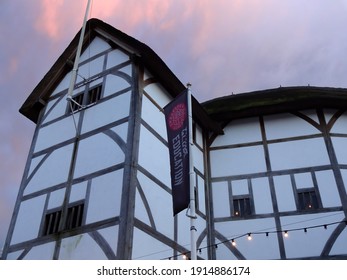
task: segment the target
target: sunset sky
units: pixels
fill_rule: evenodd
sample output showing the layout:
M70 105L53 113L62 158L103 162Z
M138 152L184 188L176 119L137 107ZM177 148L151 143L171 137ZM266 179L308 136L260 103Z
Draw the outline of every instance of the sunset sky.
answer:
M191 82L193 95L201 102L220 96L282 86L307 86L347 87L347 0L165 0L93 0L89 18L98 18L146 44L156 52L183 83ZM35 126L32 122L20 114L18 110L27 97L67 46L81 27L88 0L0 0L0 91L2 99L0 114L0 133L2 141L0 148L0 250L4 244Z

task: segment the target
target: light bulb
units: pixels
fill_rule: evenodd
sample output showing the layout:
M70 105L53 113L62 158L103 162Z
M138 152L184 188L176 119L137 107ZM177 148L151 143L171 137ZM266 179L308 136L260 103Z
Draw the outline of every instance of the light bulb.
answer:
M284 237L288 238L287 237L289 236L287 231L284 231Z
M247 238L248 240L252 240L252 237L251 233L248 233L248 237Z
M236 246L236 243L234 239L233 238L231 242L232 246Z

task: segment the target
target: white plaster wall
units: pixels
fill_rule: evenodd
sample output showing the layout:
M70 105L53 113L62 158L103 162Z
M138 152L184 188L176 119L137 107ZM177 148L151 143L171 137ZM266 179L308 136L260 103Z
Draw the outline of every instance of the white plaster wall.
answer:
M117 171L100 176L93 179L92 182L89 200L88 204L86 220L86 224L87 224L118 216L119 216L120 212L121 198L122 193L123 177L123 169Z
M24 260L52 260L53 258L54 251L55 247L55 242L51 242L36 246L35 246L32 248L24 258Z
M228 186L227 182L213 182L212 185L213 208L215 218L225 217L229 217L230 215L230 197L228 189Z
M166 91L161 85L156 83L152 83L152 84L147 85L144 89L148 95L149 94L158 104L161 108L162 108L168 104L172 99L168 93Z
M205 204L206 200L205 195L205 185L204 187L205 182L204 179L199 176L198 175L197 180L198 192L198 197L196 198L198 201L199 206L199 210L204 214L206 214L206 208Z
M71 144L55 150L54 150L50 156L44 161L42 165L28 183L24 191L25 195L33 192L48 188L55 185L65 182L67 180L69 171L72 153L73 147L72 143Z
M66 189L67 188L64 188L51 192L49 197L47 209L49 210L52 209L59 207L61 207L63 203L65 195Z
M315 138L313 139L309 139L293 141L271 144L269 144L269 152L271 161L272 169L277 170L289 169L307 167L325 165L331 164L330 163L326 148L323 138Z
M171 194L166 191L157 185L151 180L140 172L139 171L137 177L140 184L145 195L147 201L150 207L150 210L153 217L156 228L158 231L172 239L174 238L174 224L172 204L172 199ZM136 198L135 217L142 221L143 221L150 225L147 213L144 207L138 207L138 204L142 206L143 202L137 190L136 193Z
M170 167L168 149L165 145L161 142L149 131L141 124L140 140L139 147L139 164L162 182L167 186L171 188L170 171Z
M110 49L111 47L109 44L99 37L95 37L91 42L87 48L83 51L80 57L80 63L81 63L90 58L102 52Z
M143 95L142 102L142 111L141 115L143 120L148 124L158 133L165 139L167 140L166 129L165 118L164 113L159 110L145 95Z
M17 219L12 237L11 244L15 244L33 239L38 237L40 224L42 219L42 215L46 198L46 195L43 195L36 197L29 200L23 201L20 206Z
M145 233L137 228L134 228L133 240L133 244L132 259L137 260L147 260L162 259L167 258L173 256L173 249L149 235Z
M74 179L82 176L88 174L102 170L120 163L124 162L125 157L124 153L118 145L118 144L105 134L100 133L82 140L81 140L79 144L74 175Z
M84 79L87 79L94 76L99 73L103 71L104 61L104 56L100 56L92 60L87 63L80 66L78 70L78 75L76 81L76 83L79 83L84 81Z
M130 86L129 82L122 78L122 77L110 74L108 76L107 74L106 81L103 96L106 97L116 93L129 87L131 87Z
M112 50L112 51L108 53L107 59L107 63L106 68L108 69L115 66L125 62L129 60L129 55L118 49L114 50Z
M275 176L274 179L275 190L278 208L280 212L290 211L294 211L297 210L296 207L294 195L291 181L290 176L286 175L282 175L284 176Z
M328 170L326 171L322 171L316 172L316 176L319 190L321 197L322 203L324 208L326 207L330 207L341 206L341 202L333 172L334 171Z
M105 254L96 242L87 234L78 235L63 239L61 243L59 255L59 260L103 260L107 259Z
M298 173L294 175L296 185L296 189L310 188L314 186L311 173L303 172L305 173Z
M260 178L252 179L253 201L254 201L255 211L256 214L260 214L273 213L273 207L268 178L267 177L265 178Z
M262 146L249 146L251 147L246 147L230 149L215 150L211 151L210 155L211 163L211 173L212 177L217 177L237 175L254 173L266 171L266 165L264 155L264 151Z
M278 114L264 117L265 128L266 132L266 136L268 140L285 138L305 135L316 134L321 132L306 121L300 118L290 114Z
M329 225L326 230L322 227L312 229L308 229L306 234L304 231L295 231L289 232L289 237L284 240L285 249L287 258L296 258L316 256L320 255L328 239L333 232L337 225ZM292 228L303 228L313 226L322 225L343 220L343 212L336 212L334 213L311 214L305 215L281 217L282 228L288 230Z
M232 188L232 192L233 196L242 195L248 195L249 193L248 185L248 181L246 180L235 180L231 182Z
M82 128L82 134L113 122L126 117L129 116L130 102L131 95L130 92L113 98L106 102L102 102L98 103L91 107L86 110L85 111Z
M330 255L333 255L346 254L346 247L347 233L346 226L345 228L342 232L338 237L333 246L330 252Z
M35 147L35 152L37 152L68 140L74 138L76 134L76 131L72 117L69 117L56 122L52 124L44 127L39 130L37 141ZM78 118L76 115L76 120L78 123Z
M65 115L66 111L67 111L68 103L66 99L66 95L61 98L59 97L48 102L46 107L45 112L43 123L44 124L55 119L64 115ZM51 107L55 106L54 107L54 108ZM51 108L51 112L50 110Z
M331 130L331 133L347 133L347 125L346 127L347 119L347 113L344 113L344 114L340 116L333 126Z
M80 183L72 185L71 191L70 195L69 200L70 203L81 200L85 199L86 195L87 187L88 182L86 181Z
M347 169L341 169L341 173L343 178L344 186L347 193Z
M257 235L252 235L252 240L248 241L247 236L236 238L240 236L249 233L275 229L275 223L273 218L267 218L263 219L245 220L240 221L215 223L215 229L229 239L235 238L236 248L243 254L246 259L276 259L280 258L277 238L276 234L270 235L267 238L265 234ZM220 251L216 249L217 259L228 259L233 258L233 254L227 250ZM220 242L217 238L214 243ZM218 248L223 246L221 244Z
M256 142L262 140L259 122L258 118L246 118L248 119L237 120L230 122L228 126L223 129L225 135L221 135L216 138L211 147L216 147L220 146L237 144L244 143Z
M347 136L346 138L338 137L332 137L333 146L336 154L337 158L339 164L347 164L347 148L346 150L347 144Z

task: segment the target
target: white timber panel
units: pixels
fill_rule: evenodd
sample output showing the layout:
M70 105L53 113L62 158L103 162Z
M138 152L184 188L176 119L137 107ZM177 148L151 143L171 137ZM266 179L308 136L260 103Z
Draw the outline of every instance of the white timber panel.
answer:
M64 77L60 82L53 92L52 91L51 97L52 97L61 92L64 90L68 89L69 87L72 72L67 73Z
M314 186L311 173L304 172L306 173L299 173L294 175L295 178L296 188L297 189L309 188L314 187Z
M88 47L84 50L80 57L80 63L102 52L110 49L111 47L108 43L99 37L95 37Z
M119 234L119 226L117 225L118 226L106 227L108 228L99 229L98 231L103 237L105 239L115 255L116 255L117 251L118 238Z
M165 89L159 84L155 83L153 83L148 85L144 88L147 94L149 94L151 98L155 100L158 105L162 108L166 106L172 99Z
M87 187L87 181L81 183L72 185L71 191L70 195L69 200L70 203L84 199L85 199L86 195Z
M132 259L137 260L146 260L161 259L168 258L173 256L173 249L151 236L136 228L134 228L133 239L133 244Z
M92 136L87 138L80 141L76 162L74 177L76 178L88 174L102 170L120 163L124 162L125 157L124 153L120 147L111 138L104 134L99 134Z
M345 113L339 117L333 126L331 130L331 133L347 133L347 114Z
M166 130L165 117L163 113L144 95L143 94L142 105L142 111L141 115L143 120L148 124L158 133L165 139L167 139Z
M344 186L347 193L347 170L345 169L341 169L341 173L343 178L344 184Z
M93 260L97 259L102 260L108 259L105 254L97 243L87 234L82 234L63 239L61 243L59 255L59 259L64 260Z
M333 171L329 170L325 171L316 172L316 176L319 190L321 197L322 203L324 208L329 207L341 206L341 202L336 183Z
M331 247L330 255L333 255L346 254L346 248L347 232L347 228L346 226L340 235L339 235L332 248Z
M168 148L149 131L142 124L141 127L140 139L139 148L139 164L167 186L171 188L170 172L170 168Z
M47 188L56 185L67 181L70 166L73 147L72 144L60 148L53 151L51 155L46 159L28 183L24 191L24 195Z
M274 179L275 190L278 207L278 208L280 212L291 211L295 211L296 207L293 190L291 181L290 176L286 175L282 175L284 176L275 176Z
M36 246L35 246L32 248L24 258L24 260L52 260L53 258L54 251L55 247L55 242L51 242Z
M236 181L232 181L232 192L233 196L242 195L248 195L249 193L248 185L248 181L246 180L234 180Z
M198 177L197 183L198 193L198 197L196 198L198 201L199 210L204 214L206 214L206 208L205 204L206 200L205 195L205 180L199 176Z
M174 222L173 215L172 200L172 196L166 191L157 185L151 180L140 172L139 171L137 177L143 191L153 217L156 228L158 231L170 238L173 239L174 227L173 229ZM136 217L146 223L148 223L147 212L142 209L137 209L137 206L135 206L135 217ZM136 204L142 202L137 190L136 195Z
M332 140L334 148L337 158L339 164L347 164L347 148L346 150L347 144L347 138L337 137L332 137Z
M266 171L266 165L264 155L264 151L262 146L252 146L250 147L244 147L240 148L228 149L214 150L210 152L211 158L211 173L212 177L219 177L237 175L254 173Z
M197 145L193 145L192 151L193 153L193 163L194 167L198 170L203 174L204 174L204 155L202 151L195 146Z
M322 227L307 229L307 233L303 231L290 231L288 238L284 238L284 242L287 258L299 258L316 256L320 255L329 237L330 237L337 225L331 225L326 228ZM334 213L311 214L307 215L291 216L281 217L282 229L289 230L292 228L303 228L327 224L339 221L343 219L343 212L336 212Z
M114 217L119 216L120 210L122 190L123 178L123 169L117 171L100 176L93 179L92 182L89 200L86 219L86 224L91 223Z
M320 133L320 131L306 121L300 118L290 114L280 114L278 115L273 115L264 117L265 124L266 136L268 140L277 139L307 135Z
M228 189L228 183L226 182L213 182L212 185L213 208L215 218L225 217L229 217L230 215L230 197Z
M271 218L265 218L263 219L258 219L227 222L215 223L215 229L229 239L236 238L235 240L237 249L241 252L246 259L277 259L280 257L279 252L277 236L274 234L268 237L264 234L258 235L252 235L252 240L248 240L246 236L238 237L245 234L255 232L263 231L271 229L275 229L275 221ZM230 259L233 254L226 250L222 251L216 250L217 255L217 259ZM216 243L220 242L217 238Z
M129 115L130 103L130 97L131 97L130 93L126 93L119 96L115 97L111 99L106 102L101 102L89 108L85 112L82 128L82 133L90 131L118 120L126 117Z
M59 98L49 101L46 107L43 123L44 124L57 118L65 115L66 111L67 111L68 103L65 97L65 95L63 98ZM55 106L54 107L54 108L51 107Z
M317 166L330 164L330 163L326 148L323 138L315 138L313 139L309 139L293 141L271 144L269 144L269 150L272 167L273 170L277 170L299 168Z
M196 141L197 145L199 145L202 149L204 146L203 133L202 128L198 125L195 126L196 136Z
M244 143L256 142L262 140L259 122L258 118L247 118L249 119L235 120L228 124L228 126L223 129L225 135L221 135L216 138L211 147L216 147L220 146L237 144Z
M268 178L255 178L257 179L252 179L252 183L253 197L255 209L255 213L258 214L273 213L273 206L272 201L269 184Z
M39 130L37 141L35 147L35 152L37 152L68 140L74 138L76 134L74 123L72 117L66 118L44 127ZM78 122L78 117L77 120Z
M118 65L125 62L129 60L129 55L126 54L122 51L118 49L114 50L112 50L112 51L108 53L107 59L107 63L106 68L108 69Z
M66 189L67 188L61 188L63 189L59 189L50 193L47 209L53 209L59 207L61 207L63 203L65 195Z
M116 93L129 87L130 85L128 81L127 81L123 78L122 77L110 74L108 76L107 74L104 92L104 95L102 96L106 97Z
M42 217L45 202L46 198L46 195L42 195L37 197L36 197L29 200L23 201L20 206L19 211L13 233L12 237L11 244L15 244L37 238Z
M79 67L78 71L78 75L76 81L76 83L79 83L84 81L84 79L87 79L96 75L97 74L102 72L103 70L104 60L104 56L100 56Z

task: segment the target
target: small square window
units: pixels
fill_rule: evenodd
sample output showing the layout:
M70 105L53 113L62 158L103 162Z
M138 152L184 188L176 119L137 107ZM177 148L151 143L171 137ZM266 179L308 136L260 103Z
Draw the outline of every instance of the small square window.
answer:
M319 207L318 199L317 196L316 192L314 188L309 188L311 189L307 189L299 190L298 193L298 202L299 210L309 210L318 209Z
M70 113L75 112L79 110L87 107L87 106L95 104L97 101L101 99L102 85L100 85L90 89L87 93L83 92L73 96L71 101L69 101L67 112ZM83 97L86 95L86 98Z
M250 200L251 199L247 197L245 198L241 198L233 199L233 216L236 217L244 217L252 214Z

